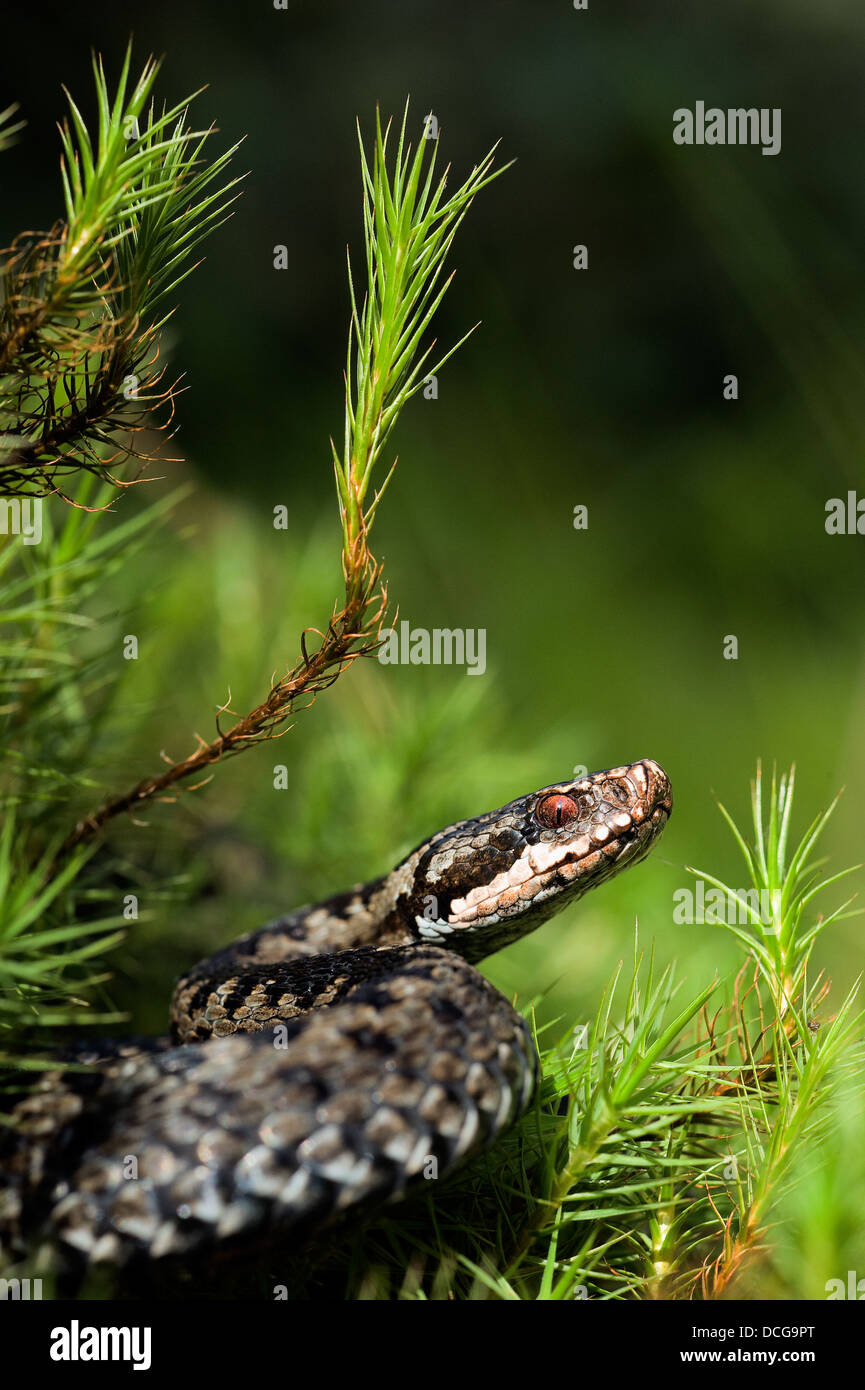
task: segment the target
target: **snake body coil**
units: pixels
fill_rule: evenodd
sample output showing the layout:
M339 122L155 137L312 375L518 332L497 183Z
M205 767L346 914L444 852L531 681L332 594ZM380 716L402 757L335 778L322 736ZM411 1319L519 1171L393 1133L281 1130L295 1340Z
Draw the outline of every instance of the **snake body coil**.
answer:
M275 921L198 964L174 990L171 1038L81 1047L75 1060L95 1063L91 1070L51 1073L17 1108L0 1144L0 1232L12 1244L40 1228L79 1259L123 1264L133 1257L154 1259L258 1239L302 1235L344 1215L395 1199L431 1170L441 1177L499 1136L528 1106L536 1084L537 1054L523 1020L473 966L647 853L666 824L672 805L669 781L656 762L645 760L530 793L495 811L441 830L383 878Z

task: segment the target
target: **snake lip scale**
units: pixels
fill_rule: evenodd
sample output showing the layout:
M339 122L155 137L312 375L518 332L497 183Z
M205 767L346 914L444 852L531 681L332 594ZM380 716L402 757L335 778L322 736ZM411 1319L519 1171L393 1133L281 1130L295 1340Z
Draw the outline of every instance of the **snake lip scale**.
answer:
M491 812L451 825L421 844L387 875L316 905L298 909L207 957L179 981L173 996L171 1037L80 1044L61 1059L92 1064L88 1070L51 1070L13 1110L11 1126L0 1126L0 1243L13 1253L45 1233L68 1262L126 1265L305 1238L346 1217L363 1215L436 1177L442 1178L497 1139L528 1108L537 1083L538 1057L524 1021L473 964L539 926L567 905L647 855L673 811L670 782L656 761L645 759L539 789Z

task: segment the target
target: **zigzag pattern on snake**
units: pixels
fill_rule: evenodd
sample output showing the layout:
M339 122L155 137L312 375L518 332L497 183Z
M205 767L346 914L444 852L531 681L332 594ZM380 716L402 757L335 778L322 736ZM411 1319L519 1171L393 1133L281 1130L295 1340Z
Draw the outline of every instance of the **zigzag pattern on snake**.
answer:
M299 909L210 956L180 980L173 997L171 1038L80 1046L73 1055L91 1070L51 1072L13 1111L14 1128L0 1132L0 1234L10 1248L43 1231L77 1261L124 1264L286 1236L298 1239L347 1215L364 1213L420 1185L432 1159L441 1178L496 1139L527 1109L536 1087L537 1052L522 1018L473 965L532 930L570 903L649 853L673 809L669 780L656 762L644 760L545 788L431 836L388 875L316 906Z

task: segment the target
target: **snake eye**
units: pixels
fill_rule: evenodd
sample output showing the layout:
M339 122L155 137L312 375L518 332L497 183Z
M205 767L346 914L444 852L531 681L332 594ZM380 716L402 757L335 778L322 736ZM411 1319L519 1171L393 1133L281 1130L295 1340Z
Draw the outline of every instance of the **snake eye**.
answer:
M569 825L579 817L580 813L579 805L572 797L559 793L555 793L542 799L538 804L535 810L535 817L541 825L550 828L557 828Z

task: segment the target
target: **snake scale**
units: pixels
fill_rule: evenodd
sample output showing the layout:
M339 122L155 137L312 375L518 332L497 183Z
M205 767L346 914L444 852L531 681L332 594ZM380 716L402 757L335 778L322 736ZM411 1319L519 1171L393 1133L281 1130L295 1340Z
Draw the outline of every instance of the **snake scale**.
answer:
M283 917L198 963L174 989L171 1037L81 1045L71 1056L87 1069L51 1071L17 1106L0 1135L0 1231L8 1248L44 1233L72 1260L126 1265L288 1236L293 1240L400 1197L433 1173L441 1178L500 1136L527 1109L537 1084L538 1060L530 1032L509 1003L475 968L475 963L531 931L571 902L647 855L673 809L669 780L656 762L644 760L538 790L493 811L440 830L382 878Z

